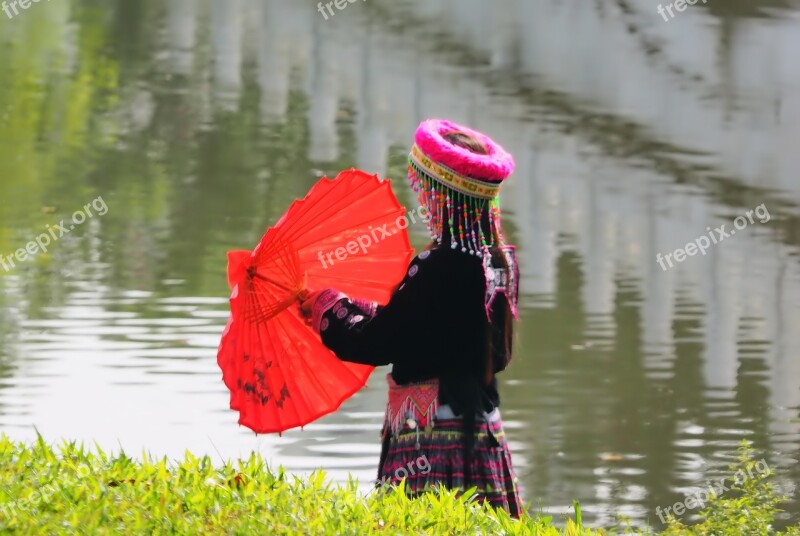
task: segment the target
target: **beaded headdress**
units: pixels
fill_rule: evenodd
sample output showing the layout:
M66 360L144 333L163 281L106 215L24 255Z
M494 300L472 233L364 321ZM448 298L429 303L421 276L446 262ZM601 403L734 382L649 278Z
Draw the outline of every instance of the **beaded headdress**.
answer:
M449 121L432 119L421 123L415 134L415 142L408 157L408 176L413 190L419 195L428 213L427 225L433 239L442 242L446 228L449 232L450 247L472 255L488 255L489 248L505 244L500 223L499 193L501 184L514 170L514 158L498 144L484 134ZM478 154L447 140L446 136L452 133L461 133L471 136L483 144L487 154Z

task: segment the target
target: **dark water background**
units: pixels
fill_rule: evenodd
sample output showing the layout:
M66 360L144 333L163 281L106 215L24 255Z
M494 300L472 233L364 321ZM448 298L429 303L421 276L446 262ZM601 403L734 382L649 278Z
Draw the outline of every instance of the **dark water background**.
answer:
M404 178L404 158L414 126L427 116L447 117L489 132L515 154L519 168L502 195L506 229L520 250L524 309L515 361L502 380L503 411L527 500L558 518L578 499L591 523L611 527L620 515L659 526L654 510L682 500L684 493L724 476L742 437L762 452L788 494L800 477L800 135L800 8L790 0L708 0L664 22L652 2L627 0L359 1L325 20L310 0L56 0L33 5L10 20L0 12L0 255L7 256L99 196L109 209L76 228L43 253L0 276L0 431L29 441L38 429L49 442L71 437L114 450L180 457L185 449L219 458L247 456L252 449L298 473L323 466L335 480L374 478L385 393L384 369L336 414L281 437L257 437L238 427L214 358L227 313L226 250L252 247L267 227L323 174L354 166L393 177L402 202L412 203ZM665 272L655 259L763 204L770 216ZM800 504L795 497L783 522L800 519ZM411 228L417 247L426 241L422 227Z

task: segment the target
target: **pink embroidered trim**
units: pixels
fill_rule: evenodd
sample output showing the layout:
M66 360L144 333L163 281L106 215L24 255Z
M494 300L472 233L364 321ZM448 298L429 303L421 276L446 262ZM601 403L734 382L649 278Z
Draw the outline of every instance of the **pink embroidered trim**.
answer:
M366 300L360 299L352 299L351 302L356 306L366 313L369 317L373 317L377 309L377 303Z
M403 385L398 385L394 380L391 374L387 374L387 381L389 385L389 393L385 421L386 425L393 435L397 435L403 427L407 419L413 418L416 426L424 428L432 423L438 407L439 380L435 379Z
M320 332L322 316L342 298L346 298L346 295L339 292L334 289L326 289L318 295L312 307L312 328L318 333Z

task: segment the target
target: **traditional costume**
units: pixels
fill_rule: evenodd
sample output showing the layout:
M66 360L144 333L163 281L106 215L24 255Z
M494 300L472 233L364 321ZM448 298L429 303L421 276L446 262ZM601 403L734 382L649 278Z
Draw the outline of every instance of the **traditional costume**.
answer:
M392 364L379 467L377 481L395 483L406 477L406 489L413 496L437 484L462 491L474 486L479 498L518 517L522 508L508 444L501 421L496 376L510 361L510 350L503 345L495 325L508 311L517 318L519 272L513 246L505 245L500 223L499 186L514 170L513 158L502 147L481 133L447 121L429 120L419 125L408 161L408 176L428 214L427 224L435 243L411 262L407 274L386 307L348 297L331 288L319 294L312 308L312 321L323 341L342 360L379 366ZM487 154L477 154L445 139L452 132L467 133L484 144ZM491 351L491 364L487 382L486 358Z

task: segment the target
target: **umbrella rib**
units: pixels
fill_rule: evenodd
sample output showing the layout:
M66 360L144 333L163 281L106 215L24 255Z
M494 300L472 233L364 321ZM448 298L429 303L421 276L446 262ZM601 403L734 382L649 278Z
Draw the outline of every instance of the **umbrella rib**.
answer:
M265 328L267 339L267 343L272 350L273 358L273 373L267 375L274 398L281 392L275 388L275 381L280 381L282 378L284 386L289 384L284 373L284 359L288 353L282 343L282 339L274 334L274 326L269 322L265 322ZM272 400L275 405L279 431L287 429L283 422L289 419L284 418L285 414L282 407L278 407L276 402ZM299 423L302 422L298 407L294 404L289 404L295 415L295 422ZM280 374L280 378L276 377Z
M318 392L323 393L328 404L332 402L329 394L322 383L318 379L316 374L310 374L310 376L316 384L318 388ZM295 322L303 326L304 329L309 330L309 327L305 323L301 323L300 319L290 314L290 318ZM291 338L290 344L293 345L298 354L302 355L298 348L295 340ZM279 318L275 319L283 323L283 319ZM333 353L329 349L325 348L326 351ZM338 356L334 358L338 360ZM294 366L294 363L291 364Z
M301 280L301 270L299 264L299 256L287 244L277 241L271 241L267 250L259 253L259 258L269 258L269 255L274 255L274 259L269 264L273 265L270 271L278 273L291 281L297 281ZM254 271L251 274L253 278L257 278L270 283L293 295L298 289L289 287L277 280Z
M266 299L264 301L274 302L275 306L265 310L261 301L252 299L254 305L250 310L257 310L259 314L259 321L269 320L269 318L264 319L261 315L265 315L268 317L273 316L288 308L294 300L282 300L280 296L275 293L267 286L262 284L257 286L254 282L251 293L252 298L258 296Z
M311 192L301 201L304 206L307 202L309 206L301 216L309 215L312 220L320 217L325 211L317 211L316 213L312 210L319 204L327 200L328 196L332 196L337 191L350 186L353 181L339 180L334 179L329 190L323 195L318 196L314 199L309 199ZM340 196L339 199L343 203L350 198L359 194L362 189L375 185L374 181L362 180L351 189Z
M258 346L262 351L261 359L264 361L264 366L271 359L274 367L279 368L281 367L277 364L281 361L275 351L275 346L271 343L273 337L269 336L269 322L265 322L261 324L265 332L266 340L262 339L261 329L256 329L255 331L258 342ZM273 380L273 374L269 373L270 369L264 367L264 378L267 383L272 400L268 402L275 404L275 395L278 391L275 387L275 383ZM283 427L281 410L275 405L274 413L279 427ZM265 421L268 415L267 404L262 404L263 411L257 413L261 421ZM256 359L253 359L253 369L255 372Z
M239 374L246 379L255 379L255 367L257 356L257 354L250 357L243 367L244 374ZM256 419L260 416L255 404L255 396L249 395L245 390L244 399L247 404L247 410L250 415L251 419ZM258 328L258 324L248 321L246 322L250 329L247 330L248 348L252 348L252 335L254 331L257 336ZM253 301L253 297L248 295L248 301ZM253 423L257 426L260 426L260 423ZM255 344L255 348L259 348L261 347ZM247 373L249 368L249 376Z
M309 228L313 228L331 217L326 210L316 211L312 210L335 192L352 184L352 179L348 181L344 180L334 181L330 190L320 197L313 199L309 199L311 192L299 202L303 203L304 213L299 216L300 220L295 222L291 227L282 226L270 228L277 234L276 239L287 240L287 235L293 237L299 234L305 234ZM381 183L376 177L365 174L365 178L373 180L362 180L349 191L342 195L338 201L343 205L348 206L347 201L354 197L358 197L363 189L374 187L373 193L387 187L386 183ZM396 210L403 210L402 206L395 200ZM301 221L306 216L305 221ZM309 205L306 209L305 204Z
M292 392L292 397L299 394L298 403L292 405L296 415L296 419L300 426L307 424L301 416L299 411L300 401L304 406L308 414L311 413L311 406L303 389L299 387L296 379L296 375L293 374L295 366L294 359L286 359L286 372L281 366L281 374L286 385L290 384L290 379L293 385ZM281 330L288 333L280 315L275 318L275 322L279 325ZM290 344L294 347L295 351L298 350L294 342L294 338L289 337ZM284 348L286 356L292 357L287 348ZM319 391L325 392L318 383ZM279 326L274 326L276 330Z
M360 379L356 375L350 368L345 365L343 361L338 358L335 353L326 347L325 347L333 356L341 367L347 371L355 380ZM293 315L291 315L292 320L297 323L301 323L301 320ZM320 344L324 346L324 345L320 339ZM308 329L303 322L302 325ZM328 397L329 402L332 400Z
M348 224L348 229L351 229L360 226L369 224L378 221L384 221L392 216L396 213L401 214L399 213L405 214L405 210L403 206L397 205L384 213L373 217L371 216L367 219L360 222ZM324 218L318 218L322 221L312 221L301 228L299 227L291 229L286 231L287 240L292 241L292 238L287 238L299 234L306 234L310 228L313 228L326 221L330 220L330 216L326 215ZM341 231L337 231L330 234L335 234ZM339 214L338 210L335 214Z
M286 292L294 293L295 289L290 288L282 284L277 281L257 273L253 273L252 276L253 278L261 280L276 286L283 290L288 291Z
M299 395L298 404L290 404L295 414L297 423L303 423L304 419L300 415L300 402L310 414L313 410L305 393L306 391L298 386L297 382L292 380L294 371L299 364L293 359L284 359L293 355L282 345L276 347L275 342L284 340L274 335L274 331L279 328L288 333L285 316L281 315L274 318L275 323L267 321L262 324L268 333L265 341L262 337L261 330L255 330L261 348L271 347L275 362L272 374L265 374L274 397L279 392L274 382L279 381L275 372L277 370L285 385L293 384L292 392L295 396ZM316 374L306 374L315 384L317 393L323 397L327 406L331 406L337 402L319 380ZM355 383L361 380L355 372L339 361L340 368L345 370ZM289 343L297 356L304 355L295 339L290 337ZM292 314L288 313L290 321L308 331L308 327ZM279 421L279 428L284 429L284 412L279 410L276 414ZM333 412L336 408L331 408L326 414ZM253 370L255 367L255 360L253 360ZM302 365L307 365L304 360Z
M325 221L330 218L330 210L321 210L314 212L313 209L319 204L326 200L328 195L332 194L336 188L327 191L326 195L313 200L308 200L304 199L303 203L309 203L308 209L299 217L308 216L305 221L300 220L294 224L291 229L282 229L287 233L293 232L304 233L308 228L312 228ZM368 181L364 181L351 190L337 200L342 206L348 206L350 200L354 197L359 198L362 189L373 185ZM343 185L343 188L345 183L341 182L333 186ZM340 211L335 209L334 214Z
M382 214L362 221L349 224L347 229L344 231L352 231L355 235L362 227L378 222L385 221L386 217L393 215L393 211L392 213ZM325 240L334 236L343 234L340 228L339 230L335 230L327 234L320 237L316 237L313 244L318 247L322 247L320 243ZM310 247L307 245L297 247L301 250ZM390 234L389 238L396 236L402 236L398 234ZM361 234L366 234L366 231Z

